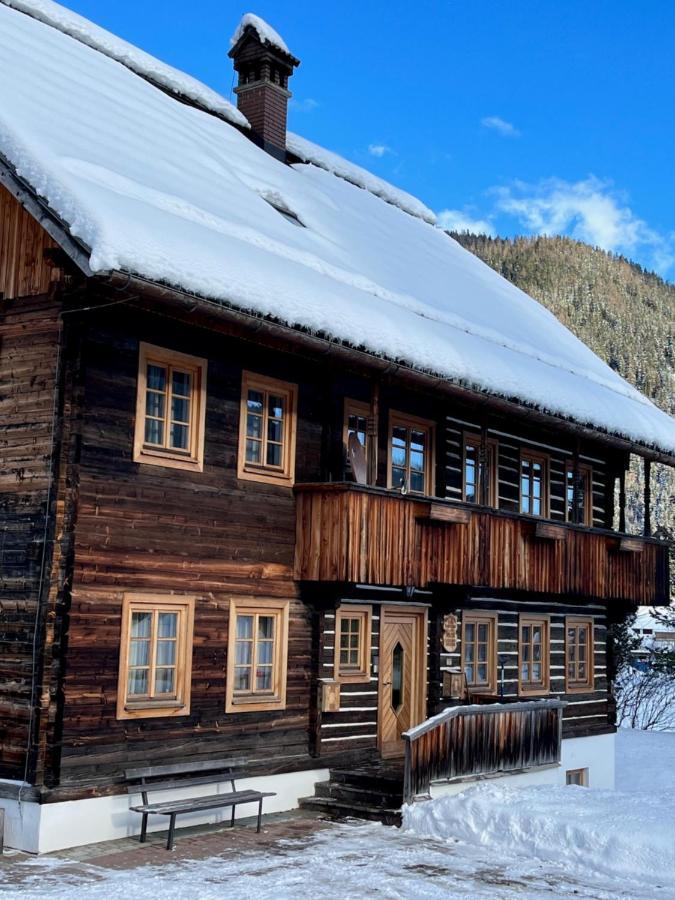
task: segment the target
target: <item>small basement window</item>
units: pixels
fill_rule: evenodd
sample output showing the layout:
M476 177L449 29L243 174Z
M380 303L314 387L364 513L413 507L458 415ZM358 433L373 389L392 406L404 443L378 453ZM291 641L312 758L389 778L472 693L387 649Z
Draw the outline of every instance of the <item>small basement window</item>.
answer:
M589 781L588 776L589 772L588 768L578 768L580 769L566 770L566 785L574 785L588 787Z

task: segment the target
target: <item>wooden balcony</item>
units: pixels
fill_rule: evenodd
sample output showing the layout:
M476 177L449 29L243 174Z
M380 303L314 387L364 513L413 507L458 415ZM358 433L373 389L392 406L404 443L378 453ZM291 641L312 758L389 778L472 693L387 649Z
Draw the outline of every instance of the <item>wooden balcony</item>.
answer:
M480 507L401 495L397 492L345 483L296 485L297 509L295 576L298 580L426 587L434 583L630 601L644 606L669 602L669 544L656 539L622 535L614 532L555 523Z
M428 794L431 783L455 780L504 772L514 772L558 764L560 760L562 729L562 711L567 703L557 700L542 700L503 705L469 706L450 708L403 734L405 745L404 802L409 803L417 796Z

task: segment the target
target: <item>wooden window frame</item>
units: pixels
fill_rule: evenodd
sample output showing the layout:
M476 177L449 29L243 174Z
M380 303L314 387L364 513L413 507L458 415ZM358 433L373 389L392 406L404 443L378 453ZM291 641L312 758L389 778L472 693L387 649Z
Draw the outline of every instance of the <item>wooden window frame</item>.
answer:
M390 410L387 445L387 485L388 489L400 490L392 485L392 449L393 429L397 426L418 430L427 431L428 439L427 458L424 475L425 487L424 492L412 491L408 486L407 493L417 496L435 496L435 434L436 426L435 422L403 413L395 410ZM409 476L409 460L405 469Z
M462 495L463 501L472 505L482 505L482 496L480 496L480 453L482 445L481 436L471 433L464 433L462 451ZM498 508L498 467L499 441L494 438L487 438L488 460L488 490L487 505L492 508ZM467 447L473 447L478 455L477 473L479 476L476 485L479 492L478 500L472 501L467 499L466 465L467 453ZM493 456L493 466L489 466L490 451Z
M207 360L140 341L137 383L137 392L133 450L133 462L187 470L203 471L206 395ZM145 441L147 379L147 366L153 364L170 369L174 368L190 372L192 379L189 429L188 450L184 451L174 448L149 445Z
M566 616L565 621L565 681L567 693L588 693L594 690L595 649L594 618L590 616ZM568 670L570 646L567 633L570 628L586 628L588 632L587 643L587 679L583 682L569 677ZM574 664L578 666L578 659Z
M584 522L573 523L569 513L567 497L568 476L570 473L574 474L574 462L568 461L565 467L564 497L565 509L565 519L567 523L588 527L592 527L593 523L593 469L589 464L583 463L579 463L577 468L585 486L584 509Z
M343 434L343 443L346 454L348 450L349 422L350 415L354 415L367 420L371 417L371 407L367 402L357 401L350 398L345 398L344 403ZM367 459L367 450L369 437L366 426L364 453Z
M243 370L241 392L237 475L239 479L292 487L294 483L295 471L298 385ZM283 454L283 462L281 467L271 466L265 463L257 464L246 461L247 420L247 402L249 390L259 390L266 395L272 393L286 397L287 413L284 425ZM263 458L265 454L267 427L267 413L265 413L263 431Z
M116 718L121 719L184 716L190 714L192 653L194 622L195 597L169 594L154 594L124 593L122 606ZM179 613L176 661L176 699L128 699L128 667L132 613L138 611L170 611ZM154 661L154 641L151 653ZM154 666L151 660L151 673Z
M576 786L589 787L589 771L588 767L583 767L574 769L566 770L565 777L566 775L566 786ZM570 776L579 776L579 782L571 781L569 780Z
M539 452L521 449L519 456L518 482L519 496L518 506L520 515L526 515L533 518L544 519L550 518L550 458L547 454ZM543 477L541 503L542 511L539 515L532 512L523 512L522 507L523 494L522 487L522 465L524 460L541 464Z
M369 681L371 665L372 629L372 608L369 606L350 604L336 609L334 643L334 676L335 680L345 683ZM357 668L342 668L340 662L340 649L341 623L343 619L359 619L361 639L359 649L359 663Z
M518 680L519 694L527 696L547 695L550 691L550 616L544 615L520 614L518 624ZM542 627L542 681L538 683L524 681L522 675L523 651L522 628L529 627ZM529 659L530 666L533 661Z
M230 598L229 617L225 709L227 713L244 713L286 709L289 616L289 600L283 600L252 598ZM276 620L276 635L273 665L273 689L271 694L253 691L245 695L236 695L234 689L235 650L236 642L236 620L238 614L247 615L274 615Z
M495 694L497 687L497 652L498 630L498 613L478 611L465 611L462 616L461 670L465 677L468 691L474 694ZM471 624L477 626L481 624L488 624L489 628L488 637L488 682L484 684L477 684L469 682L466 676L466 649L467 645L466 628ZM473 663L475 668L476 659Z

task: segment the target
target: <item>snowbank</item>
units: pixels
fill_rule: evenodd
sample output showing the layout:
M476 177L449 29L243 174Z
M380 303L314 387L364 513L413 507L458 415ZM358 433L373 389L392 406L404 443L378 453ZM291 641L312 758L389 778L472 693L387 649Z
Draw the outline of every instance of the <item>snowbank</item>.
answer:
M197 103L205 109L222 116L238 126L249 127L249 123L236 107L212 89L185 73L172 67L70 10L50 0L0 0L5 5L21 11L75 39L85 45L120 63L132 71L171 92Z
M575 867L578 872L595 872L675 892L675 734L625 733L620 733L618 782L622 786L632 785L632 791L603 791L580 787L548 786L508 787L495 782L470 788L461 794L419 803L404 809L404 829L420 836L478 845L497 852L512 853Z
M276 30L271 27L267 22L258 16L252 13L246 13L242 17L230 41L230 45L233 46L237 43L243 34L246 27L250 26L256 31L261 42L270 44L285 53L291 55L289 50L286 44Z
M338 155L296 134L288 133L287 138L287 149L304 162L314 165L327 171L362 189L366 190L396 207L430 224L436 224L437 216L415 197L392 185L359 166L346 160Z
M178 91L181 85L162 64L47 0L0 0L0 151L88 249L93 272L125 271L298 327L331 340L340 341L480 392L507 397L675 454L675 422L624 381L542 307L430 223L434 215L419 202L321 148L291 137L291 146L312 164L282 165L222 119L179 102L134 73L149 72ZM279 207L290 210L305 227L290 223L263 198L277 197Z

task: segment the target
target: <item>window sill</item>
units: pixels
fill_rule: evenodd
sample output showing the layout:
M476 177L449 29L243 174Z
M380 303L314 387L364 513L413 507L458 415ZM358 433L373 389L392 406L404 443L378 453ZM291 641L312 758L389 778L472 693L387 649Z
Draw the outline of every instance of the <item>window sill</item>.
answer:
M590 693L594 692L595 688L593 683L581 684L576 683L574 684L566 683L565 690L566 693Z
M293 487L294 483L294 478L292 475L278 472L273 470L244 468L238 471L238 478L241 480L248 480L262 483L275 484L284 487Z
M199 471L203 471L203 460L187 454L179 453L173 453L169 451L155 450L148 448L143 448L134 453L133 461L136 463L187 470Z
M255 712L285 709L285 702L279 697L270 696L266 697L260 697L250 698L237 697L230 699L226 702L226 713L238 713Z
M141 703L127 702L117 709L117 720L125 719L167 717L190 715L190 706L180 701L159 701Z
M370 681L370 674L364 671L360 671L358 672L338 672L335 676L335 681L342 683L365 683Z

